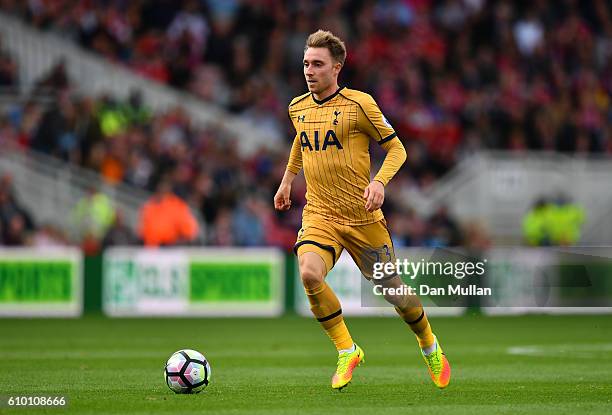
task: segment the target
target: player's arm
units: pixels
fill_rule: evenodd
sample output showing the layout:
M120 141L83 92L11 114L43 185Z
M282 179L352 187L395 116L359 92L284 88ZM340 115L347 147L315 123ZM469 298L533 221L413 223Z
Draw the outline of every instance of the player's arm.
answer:
M302 163L301 144L297 135L296 134L291 150L285 173L277 191L274 197L274 205L276 210L288 210L291 205L290 195L292 182L301 169L302 167Z
M376 140L387 153L380 169L371 182L366 188L364 192L365 207L369 212L373 212L381 207L384 201L384 188L387 184L399 170L405 161L407 156L405 149L394 130L390 124L383 115L373 98L368 95L360 104L362 111L359 122L360 128L370 136Z
M405 161L407 156L404 146L398 138L394 137L393 139L381 145L387 153L380 169L370 184L366 188L363 196L366 202L365 207L370 213L380 208L384 201L384 187L399 170Z
M396 174L404 163L407 157L407 154L403 144L397 137L380 145L387 153L381 167L373 180L381 183L385 186Z

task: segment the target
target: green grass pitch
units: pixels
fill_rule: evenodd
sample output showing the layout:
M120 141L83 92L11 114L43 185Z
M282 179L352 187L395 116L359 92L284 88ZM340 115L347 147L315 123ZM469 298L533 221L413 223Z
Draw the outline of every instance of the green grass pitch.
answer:
M5 401L9 395L49 396L66 395L69 401L67 408L9 408L2 402L0 413L30 414L93 413L120 414L284 414L293 413L334 414L540 414L612 414L612 316L548 316L431 318L432 324L452 365L453 377L448 390L437 390L430 381L411 332L398 318L348 318L347 322L355 339L365 350L367 362L356 370L352 383L342 393L330 389L330 378L336 362L335 350L314 320L295 317L276 319L112 319L94 317L72 320L0 320L0 394ZM163 365L171 353L182 348L193 348L204 353L212 364L212 384L200 395L174 395L163 382Z

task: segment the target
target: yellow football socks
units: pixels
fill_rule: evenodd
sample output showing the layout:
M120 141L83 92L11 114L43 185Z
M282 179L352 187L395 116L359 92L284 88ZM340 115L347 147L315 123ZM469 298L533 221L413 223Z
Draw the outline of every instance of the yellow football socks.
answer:
M353 345L353 341L343 319L340 303L337 297L331 288L324 282L320 285L311 289L305 288L305 291L311 305L311 311L320 323L327 334L333 342L337 350L350 349Z
M429 322L422 306L409 306L402 309L395 307L396 311L400 316L410 327L415 334L417 338L419 345L422 349L432 346L435 341Z

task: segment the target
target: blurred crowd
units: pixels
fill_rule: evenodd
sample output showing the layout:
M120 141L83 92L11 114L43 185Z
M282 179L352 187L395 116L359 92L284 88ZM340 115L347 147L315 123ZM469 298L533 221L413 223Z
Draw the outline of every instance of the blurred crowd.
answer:
M109 182L126 182L152 191L167 177L176 195L199 209L206 223L206 243L214 245L291 245L299 222L299 207L303 205L303 181L296 182L292 211L278 215L269 203L283 172L293 134L285 110L291 97L305 92L301 62L306 35L319 28L330 29L347 41L348 59L340 77L341 84L372 93L409 152L407 164L389 186L385 208L397 244L441 246L463 243L469 235L483 233L475 228L470 231L456 223L443 207L426 219L414 214L403 195L407 189L426 189L464 157L480 149L541 150L581 153L612 153L612 25L610 0L575 1L395 0L354 1L196 0L125 1L59 0L16 1L1 0L0 7L39 28L56 33L152 79L187 91L251 120L286 139L286 146L275 151L263 149L244 160L222 127L196 128L180 107L153 115L135 90L125 103L108 96L85 97L74 94L61 61L35 86L38 91L56 90L55 104L48 108L32 101L13 106L0 115L0 142L8 140L100 171ZM0 86L18 83L18 65L0 47ZM385 153L373 146L374 165L378 166Z
M53 31L147 77L188 91L237 113L257 119L259 124L291 138L285 109L290 98L305 91L301 67L303 47L307 35L319 27L332 30L346 40L349 54L340 81L347 86L371 92L408 147L410 168L403 171L418 186L425 186L450 169L461 156L481 148L538 149L577 152L612 152L610 137L610 94L612 87L612 2L608 0L512 1L458 0L306 0L290 2L274 0L173 0L141 1L43 0L23 2L5 0L4 9L19 15L37 27Z
M101 247L118 244L170 245L177 243L197 242L217 246L277 246L290 251L300 226L301 210L305 203L305 183L302 176L295 180L292 194L293 208L287 212L273 211L272 197L283 175L288 154L284 149L275 150L262 149L248 158L240 157L230 139L223 136L223 130L212 127L208 129L193 128L180 107L160 114L153 114L141 105L136 91L127 102L117 102L108 97L95 98L71 95L69 88L59 93L53 104L47 105L32 101L10 105L4 112L0 111L0 145L13 146L44 152L98 171L108 184L126 183L155 192L149 203L153 204L169 193L194 207L204 222L204 228L188 232L188 239L178 235L169 241L149 242L148 235L160 219L177 216L160 211L147 221L145 208L136 234L130 231L108 197L95 188L78 203L71 214L76 233L73 238L61 237L60 242L82 243L87 252L95 252ZM396 246L447 246L462 243L460 229L443 208L429 219L421 218L403 204L401 194L393 192L388 193L384 209L389 218L399 225L393 226ZM33 228L21 228L24 234L32 235Z

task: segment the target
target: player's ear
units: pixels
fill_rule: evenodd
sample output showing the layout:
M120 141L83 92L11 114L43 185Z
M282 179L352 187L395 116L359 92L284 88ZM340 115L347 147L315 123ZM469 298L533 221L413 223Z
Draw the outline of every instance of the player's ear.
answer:
M342 63L338 62L335 62L334 65L334 71L337 75L339 73L342 67Z

